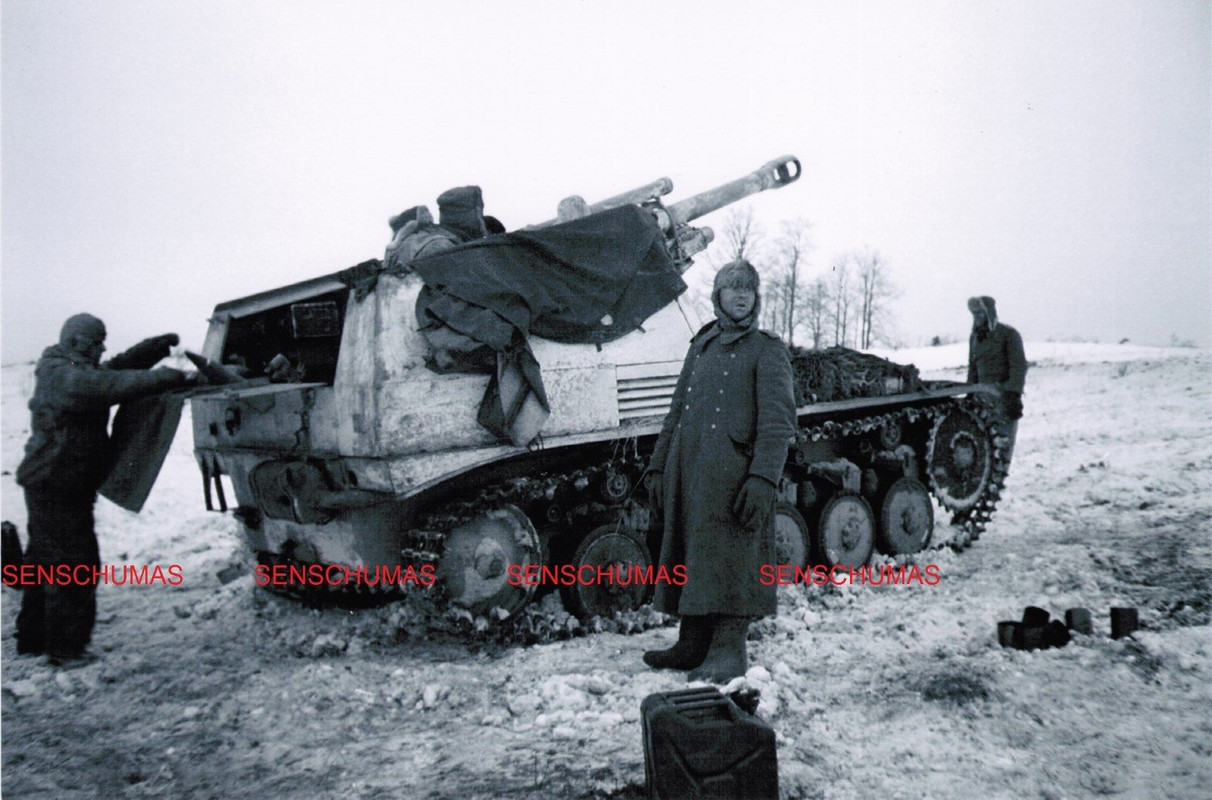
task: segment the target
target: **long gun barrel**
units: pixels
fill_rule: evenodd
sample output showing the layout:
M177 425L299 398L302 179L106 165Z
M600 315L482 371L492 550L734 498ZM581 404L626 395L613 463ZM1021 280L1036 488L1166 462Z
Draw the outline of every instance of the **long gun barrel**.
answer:
M690 265L692 256L706 249L714 239L714 233L710 227L692 227L689 222L759 192L782 187L799 179L802 169L797 157L787 155L771 161L748 175L666 207L651 208L665 233L669 251L679 269L685 271Z
M572 196L560 202L558 218L529 226L528 230L546 227L626 204L639 204L652 212L665 235L667 248L679 268L684 271L691 263L690 257L704 250L714 238L714 232L708 227L695 228L689 225L691 221L757 193L785 186L798 180L803 169L796 156L786 155L769 162L750 174L668 206L662 204L659 199L673 190L672 180L664 178L589 206L580 196Z
M674 223L686 223L757 193L785 186L797 180L801 173L801 164L795 156L786 155L769 162L757 170L743 177L668 206L667 210Z
M586 204L583 198L576 194L560 202L560 217L528 226L527 229L543 228L574 218L585 216L628 204L641 204L669 194L673 188L673 182L667 177L662 177L650 183L590 205Z

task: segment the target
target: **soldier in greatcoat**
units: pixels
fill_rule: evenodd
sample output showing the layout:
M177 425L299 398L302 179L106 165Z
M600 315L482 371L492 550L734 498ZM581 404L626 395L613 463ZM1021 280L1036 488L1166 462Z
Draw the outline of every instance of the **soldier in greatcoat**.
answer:
M664 528L660 560L667 568L684 563L687 579L684 586L658 584L653 602L657 610L681 616L678 642L670 649L645 653L644 661L652 667L693 670L689 678L723 683L747 670L745 639L751 619L776 613L775 586L764 586L759 579L761 565L776 563L773 517L776 490L796 427L791 363L786 346L774 335L757 329L760 280L756 271L747 261L735 261L722 268L715 276L712 299L717 318L694 336L652 457L648 482L655 506L663 512Z
M108 427L110 407L123 401L184 386L189 382L182 371L166 367L151 369L179 341L176 333L152 337L101 365L106 329L101 320L89 314L77 314L63 323L59 343L45 349L35 368L36 385L30 402L31 434L15 479L24 489L28 518L28 544L23 563L55 569L57 564L101 566L92 513L97 493L112 464ZM95 583L36 584L25 587L17 624L18 654L46 654L52 665L73 666L88 659L85 651L95 620Z
M1017 432L1018 421L1023 415L1022 395L1028 366L1021 336L1016 329L998 320L995 300L987 295L968 299L968 307L973 317L973 326L969 344L969 364L967 382L993 384L1002 391L998 433L1007 440L1003 445L1007 462L1011 457Z

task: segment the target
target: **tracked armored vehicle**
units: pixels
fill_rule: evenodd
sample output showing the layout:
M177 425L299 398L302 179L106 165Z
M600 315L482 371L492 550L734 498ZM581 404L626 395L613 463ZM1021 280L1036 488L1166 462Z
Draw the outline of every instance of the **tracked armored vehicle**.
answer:
M417 307L425 283L417 273L380 270L379 262L367 262L375 281L352 286L347 273L333 274L218 305L211 319L203 354L212 373L240 363L258 374L267 366L286 382L235 381L191 399L195 453L203 476L208 507L228 508L225 482L231 486L244 537L262 565L294 578L311 575L355 577L340 588L371 593L420 591L489 620L506 620L552 586L517 579L546 565L580 577L614 569L615 581L571 581L558 587L568 611L584 616L635 608L646 601L659 536L642 478L696 325L679 298L665 304L629 332L574 344L531 334L528 344L540 368L549 410L539 436L521 445L504 441L477 423L477 410L494 375L435 372L426 366L431 345L418 330ZM923 384L894 365L870 368L864 396L823 399L798 352L799 426L779 491L777 525L781 561L862 565L877 546L889 553L912 553L931 543L935 498L971 534L978 533L992 512L1006 468L993 426L989 386ZM786 156L723 186L667 206L661 198L673 188L667 178L587 208L581 200L560 204L592 215L636 205L653 218L671 264L683 271L712 236L689 222L749 195L795 182L800 162Z

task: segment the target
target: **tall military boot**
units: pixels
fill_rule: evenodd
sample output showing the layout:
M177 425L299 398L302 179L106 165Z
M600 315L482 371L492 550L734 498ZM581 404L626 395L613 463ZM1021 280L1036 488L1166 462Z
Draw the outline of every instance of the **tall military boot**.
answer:
M653 669L669 669L688 670L699 666L707 655L712 639L712 618L708 615L683 615L680 621L678 641L670 648L664 650L644 652L643 661Z
M714 631L708 654L699 667L690 672L689 680L723 684L746 673L748 664L747 660L746 641L750 618L740 616L718 615L715 620Z

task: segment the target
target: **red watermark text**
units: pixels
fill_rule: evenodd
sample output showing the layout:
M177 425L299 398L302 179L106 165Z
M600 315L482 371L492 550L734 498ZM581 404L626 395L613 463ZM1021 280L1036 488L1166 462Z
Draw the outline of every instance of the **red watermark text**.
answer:
M904 586L915 585L936 586L941 580L941 570L937 564L917 565L864 565L857 567L846 565L835 565L831 567L819 564L808 567L790 564L765 564L760 567L760 583L766 586L804 584L815 586L834 585Z
M436 583L436 573L433 564L423 564L420 568L380 565L351 567L338 564L313 564L278 564L274 565L258 564L254 569L253 576L255 584L262 587L271 586L339 587L350 586L394 586L417 585L428 587Z
M183 582L183 570L180 564L160 565L80 565L62 564L44 565L24 564L20 565L10 564L3 567L3 584L15 588L22 588L39 585L56 586L91 586L102 584L117 586L148 586L152 585L177 586Z
M618 586L663 584L667 585L684 586L688 580L686 566L680 563L671 567L649 565L642 567L636 564L580 564L545 565L531 564L510 564L507 569L507 582L513 586L536 586L543 585L570 586L613 585Z

